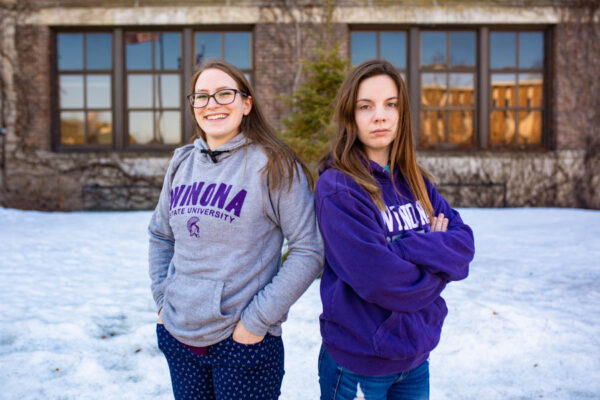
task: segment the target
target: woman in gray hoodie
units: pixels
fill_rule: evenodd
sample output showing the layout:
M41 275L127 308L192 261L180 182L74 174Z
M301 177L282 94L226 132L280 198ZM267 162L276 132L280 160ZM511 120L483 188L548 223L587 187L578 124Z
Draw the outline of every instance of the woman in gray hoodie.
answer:
M276 135L267 122L250 85L238 69L227 62L217 60L206 63L191 79L190 107L196 120L197 138L194 143L177 149L168 168L159 200L149 225L149 270L152 292L159 314L157 328L158 346L165 354L170 370L175 399L278 399L284 371L281 328L290 307L308 287L321 270L323 261L322 241L316 227L311 177L303 163ZM281 248L284 237L288 240L289 255L281 266Z

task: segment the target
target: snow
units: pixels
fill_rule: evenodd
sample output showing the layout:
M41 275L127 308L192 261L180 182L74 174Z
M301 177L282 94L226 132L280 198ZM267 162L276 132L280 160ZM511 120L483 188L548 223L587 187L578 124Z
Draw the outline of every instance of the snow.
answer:
M109 212L45 213L0 208L0 399L172 399L167 363L156 346L155 329L156 315L147 277L147 225L151 212ZM600 212L568 209L460 209L463 219L475 230L476 256L467 280L450 284L444 294L449 309L440 344L431 354L431 399L600 399ZM319 393L316 367L320 341L318 318L321 308L317 281L290 311L289 320L283 326L286 352L286 369L281 400L318 399Z

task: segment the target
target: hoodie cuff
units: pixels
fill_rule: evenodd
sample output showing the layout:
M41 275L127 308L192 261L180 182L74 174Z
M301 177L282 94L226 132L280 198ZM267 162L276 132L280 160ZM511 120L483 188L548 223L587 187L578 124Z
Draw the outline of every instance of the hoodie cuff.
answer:
M256 315L252 315L247 309L242 312L241 321L243 325L247 330L255 335L260 336L265 336L268 331L268 327L260 322Z

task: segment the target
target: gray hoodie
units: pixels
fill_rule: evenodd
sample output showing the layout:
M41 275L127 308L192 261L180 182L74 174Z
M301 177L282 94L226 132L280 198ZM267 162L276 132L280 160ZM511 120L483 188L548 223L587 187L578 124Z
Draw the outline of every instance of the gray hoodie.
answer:
M181 342L195 346L206 346L222 341L232 334L239 319L249 331L257 335L281 335L281 323L286 320L288 310L313 281L323 266L323 244L316 224L313 196L304 174L295 177L290 189L286 183L278 190L269 190L261 169L266 165L267 157L259 146L253 144L241 133L215 150L228 151L216 156L217 164L202 149L209 148L201 138L176 150L165 177L161 194L149 225L149 270L152 292L158 309L162 308L162 320L166 329ZM284 237L288 240L289 255L281 268L281 248Z

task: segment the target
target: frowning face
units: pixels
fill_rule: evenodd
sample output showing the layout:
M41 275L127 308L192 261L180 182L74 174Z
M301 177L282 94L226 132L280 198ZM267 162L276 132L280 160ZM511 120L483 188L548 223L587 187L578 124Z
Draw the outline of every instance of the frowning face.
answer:
M368 158L382 165L388 165L390 145L397 135L399 116L399 108L398 89L393 79L387 75L378 75L363 80L359 85L355 109L355 120L358 130L358 139L363 145Z

